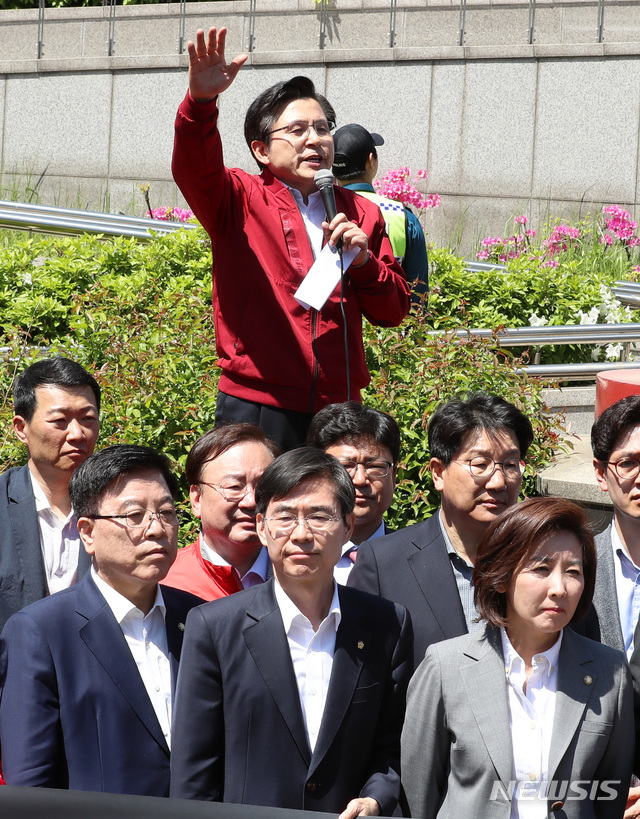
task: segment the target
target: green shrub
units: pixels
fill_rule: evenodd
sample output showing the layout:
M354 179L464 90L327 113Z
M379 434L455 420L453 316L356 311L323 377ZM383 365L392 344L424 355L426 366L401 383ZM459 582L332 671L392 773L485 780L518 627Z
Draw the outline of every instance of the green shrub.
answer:
M438 406L454 397L479 391L501 396L518 406L533 423L534 441L527 457L527 466L522 488L522 496L535 494L535 477L538 471L548 465L556 452L567 448L562 439L561 419L549 413L542 398L543 386L542 381L516 373L516 368L520 360L496 349L490 340L474 339L460 344L452 334L435 337L428 337L429 327L424 317L411 314L400 328L383 329L366 326L367 361L373 378L363 398L366 402L392 414L400 425L403 445L394 502L388 515L391 526L400 527L424 520L439 504L439 495L434 488L429 470L429 455L426 431L430 417Z
M581 259L575 254L563 254L556 268L545 266L544 256L539 252L509 260L505 271L497 270L473 272L466 269L464 261L447 249L431 247L429 252L431 264L429 314L434 328L452 330L461 326L495 329L520 327L538 324L561 325L593 323L640 321L640 312L619 306L611 294L611 288L619 278L635 279L636 274L630 270L627 262L623 273L617 264L596 264L599 248ZM590 361L594 348L588 345L544 346L541 351L541 363L557 363ZM611 261L611 254L604 259Z
M0 297L2 301L4 342L9 346L0 375L0 411L5 429L0 454L0 471L25 459L25 453L10 431L11 409L10 384L15 372L30 363L24 343L73 357L96 375L104 394L100 446L124 442L146 444L166 452L182 476L187 453L196 438L213 425L218 376L211 311L211 249L203 230L186 230L142 244L127 239L69 238L28 238L4 235L0 249ZM396 498L390 514L390 525L398 527L423 519L439 503L429 475L425 426L436 405L462 392L482 390L499 394L517 404L533 421L536 434L523 489L533 493L535 471L550 461L559 444L557 420L547 415L541 396L541 382L515 374L513 360L489 342L456 343L452 337L428 338L429 326L422 315L413 315L400 328L380 329L365 324L364 339L372 380L364 399L396 416L402 430L403 452ZM181 544L190 541L197 524L191 520L181 531ZM460 263L443 253L442 257L452 270ZM187 488L183 481L182 490L186 500Z

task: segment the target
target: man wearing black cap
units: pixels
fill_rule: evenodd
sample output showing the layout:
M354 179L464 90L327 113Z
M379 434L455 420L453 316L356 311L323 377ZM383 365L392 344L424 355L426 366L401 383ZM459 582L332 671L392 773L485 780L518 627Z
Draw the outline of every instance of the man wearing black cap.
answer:
M340 186L353 190L375 202L382 211L396 258L403 268L407 279L413 287L413 302L420 302L422 294L428 292L428 262L424 232L416 215L400 203L377 194L372 184L378 172L378 160L376 147L384 144L384 140L378 133L371 133L359 124L347 124L334 133L335 156L332 170Z

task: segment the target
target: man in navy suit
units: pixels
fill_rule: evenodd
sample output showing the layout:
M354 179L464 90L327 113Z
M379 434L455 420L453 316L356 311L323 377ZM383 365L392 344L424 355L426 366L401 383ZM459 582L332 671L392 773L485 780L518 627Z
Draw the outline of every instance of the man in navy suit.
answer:
M347 473L335 458L310 447L284 453L266 469L256 489L258 531L273 564L273 580L198 608L189 615L176 698L171 795L175 797L341 813L341 819L367 815L391 815L399 800L399 742L411 656L411 629L409 616L401 606L334 583L333 568L353 528L355 491Z
M173 691L187 611L202 601L183 591L159 587L176 555L178 519L174 503L178 485L165 457L146 447L120 445L107 448L87 459L72 476L70 491L84 547L92 559L92 568L77 585L30 605L10 618L0 637L0 735L3 771L7 784L168 797L170 733Z
M16 377L14 384L14 433L28 449L28 463L24 466L10 469L0 476L0 630L11 615L31 603L75 583L89 568L90 561L81 544L68 490L69 481L75 469L93 453L99 429L100 389L95 379L76 362L60 357L38 360Z
M354 531L351 537L342 547L342 554L334 572L335 578L339 583L346 584L350 572L357 558L358 548L363 541L379 537L391 532L384 523L384 515L392 503L396 480L397 467L400 451L400 430L395 420L388 414L354 401L329 405L320 410L312 420L307 438L307 444L322 449L337 458L346 469L353 482L356 494Z
M452 400L438 409L429 421L428 440L431 458L429 464L435 488L441 495L441 507L427 520L360 546L358 558L347 585L382 596L406 607L411 614L414 631L414 666L418 666L430 644L483 628L477 621L471 580L478 542L489 524L504 510L517 502L524 468L524 458L533 438L532 425L520 410L502 398L479 393L462 400Z

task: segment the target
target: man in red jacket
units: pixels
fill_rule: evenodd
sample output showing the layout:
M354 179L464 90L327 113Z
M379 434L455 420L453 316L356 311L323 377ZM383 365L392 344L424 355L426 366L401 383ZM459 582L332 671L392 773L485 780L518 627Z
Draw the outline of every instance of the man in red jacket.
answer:
M386 234L384 220L376 205L346 189L335 188L337 214L329 223L314 178L318 170L331 170L334 154L332 132L336 118L332 107L307 77L296 77L268 88L250 105L245 120L245 139L262 172L258 176L224 166L218 123L217 97L231 85L248 55L240 55L227 65L224 53L226 30L211 28L207 36L199 29L195 43L189 42L189 91L178 111L172 174L189 204L209 234L213 245L213 298L216 339L222 371L215 421L247 421L258 424L284 449L303 444L312 415L327 404L360 398L360 390L369 383L362 338L362 315L377 326L398 326L409 310L409 288ZM333 247L341 240L345 256L353 256L343 281L343 299L339 283L320 309L306 309L294 296L326 243Z
M231 424L211 430L200 437L190 450L186 463L186 478L190 485L191 512L201 521L201 532L194 543L179 550L163 584L189 592L207 601L220 598L266 581L269 573L269 558L256 533L255 486L265 469L279 454L277 447L268 439L262 429L250 424Z

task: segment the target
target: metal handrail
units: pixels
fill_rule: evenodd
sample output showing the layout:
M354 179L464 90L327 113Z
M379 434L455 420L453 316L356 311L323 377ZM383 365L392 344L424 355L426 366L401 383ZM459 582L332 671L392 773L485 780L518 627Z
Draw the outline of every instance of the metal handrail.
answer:
M626 323L628 324L580 325L572 325L512 328L495 331L488 329L460 329L454 332L461 339L471 336L488 339L494 338L502 347L559 345L568 344L607 344L615 342L623 342L630 343L635 340L640 340L640 323ZM428 335L443 335L443 330L432 330Z
M523 373L529 376L551 378L562 380L594 380L597 373L616 370L640 369L640 362L597 362L593 363L563 364L527 365L515 370L519 373Z
M507 270L506 265L496 263L475 261L471 260L464 260L465 269L471 272L486 272L495 271L504 272Z
M184 223L125 216L121 214L112 214L27 204L0 200L0 227L58 235L79 235L83 233L101 234L113 236L121 235L144 241L152 240L154 234L167 234L183 228L192 229L197 226L192 223Z

